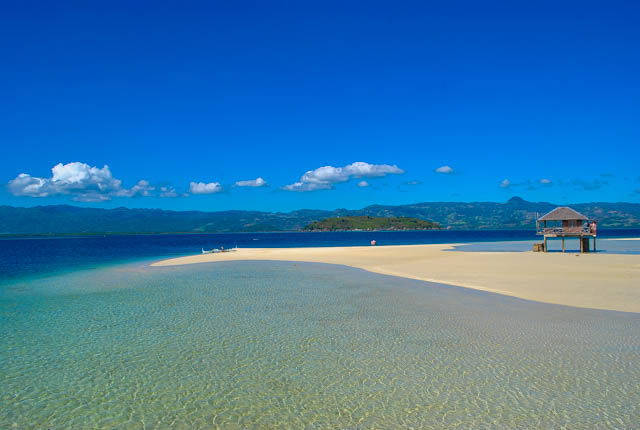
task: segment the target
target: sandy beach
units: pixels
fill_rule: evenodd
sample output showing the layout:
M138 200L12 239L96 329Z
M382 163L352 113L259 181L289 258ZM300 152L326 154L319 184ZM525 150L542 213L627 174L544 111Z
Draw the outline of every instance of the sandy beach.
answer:
M536 301L579 307L630 312L640 312L640 255L621 255L558 253L508 252L452 252L453 244L366 247L269 248L248 248L226 253L197 255L171 259L156 262L152 266L170 266L222 261L269 260L328 263L345 265L377 273L483 290Z

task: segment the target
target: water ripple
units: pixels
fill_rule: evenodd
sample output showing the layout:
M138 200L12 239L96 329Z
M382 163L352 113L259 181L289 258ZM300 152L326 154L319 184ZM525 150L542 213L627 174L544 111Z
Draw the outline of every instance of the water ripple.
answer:
M542 304L481 292L383 276L337 266L262 262L238 262L173 268L144 268L133 266L87 271L19 283L0 296L0 427L39 428L338 428L405 427L428 428L632 428L640 419L640 315L580 309Z

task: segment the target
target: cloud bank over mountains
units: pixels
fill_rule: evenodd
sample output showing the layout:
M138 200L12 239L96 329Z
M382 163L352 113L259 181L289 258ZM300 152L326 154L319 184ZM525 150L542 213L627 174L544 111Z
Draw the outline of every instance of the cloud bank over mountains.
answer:
M122 180L115 178L107 164L101 168L80 162L72 162L67 164L59 163L51 169L51 177L38 177L25 173L21 173L7 184L7 191L16 196L43 197L69 195L74 201L89 202L96 202L107 201L117 197L151 197L172 198L181 196L185 197L191 194L211 194L220 192L224 189L219 182L190 182L188 192L180 193L172 186L166 186L156 187L146 180L139 180L136 184L129 188L124 187ZM259 177L252 186L264 186L267 182Z
M115 178L107 164L101 168L80 162L72 162L67 164L59 163L53 167L51 177L38 177L25 173L21 173L7 184L8 191L16 196L43 197L69 195L74 201L97 202L110 200L116 197L152 197L170 198L221 193L226 188L218 181L191 181L185 192L180 192L170 185L156 186L145 180L140 180L130 188L124 187L122 180ZM345 182L355 178L379 178L394 174L402 174L406 172L395 165L383 164L372 164L364 162L355 162L342 167L325 166L306 172L299 181L281 188L288 191L311 191L334 188L334 184ZM233 187L261 188L270 186L262 176L255 179L236 181ZM363 180L358 183L358 187L365 187L370 184Z
M250 189L269 188L269 183L264 178L259 176L254 179L241 180L225 185L215 180L191 181L184 187L176 187L167 183L154 184L143 178L130 187L125 187L122 180L115 177L107 164L99 167L80 162L71 162L66 164L58 163L51 170L51 176L45 177L33 176L27 173L21 173L7 183L6 188L13 195L39 198L55 196L67 196L75 201L86 202L101 202L119 198L149 197L170 198L219 194L237 187ZM336 185L354 180L355 185L361 189L369 187L374 184L369 180L406 173L399 166L390 164L375 164L359 161L339 167L329 165L306 171L298 181L280 187L275 190L302 192L334 189ZM554 180L545 177L518 181L506 178L497 183L500 188L507 190L523 187L527 190L555 187L569 187L578 191L593 191L609 185L609 181L598 178L592 180L582 179L564 179ZM455 174L454 169L447 164L431 170L426 168L425 172L434 172L445 176ZM408 185L421 185L421 181L414 180L403 184Z

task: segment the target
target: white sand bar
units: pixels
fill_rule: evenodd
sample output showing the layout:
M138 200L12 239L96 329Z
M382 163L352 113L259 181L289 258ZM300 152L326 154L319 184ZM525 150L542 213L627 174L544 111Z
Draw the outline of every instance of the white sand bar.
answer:
M244 248L234 252L198 255L165 260L153 264L153 266L167 266L211 262L249 260L270 260L325 263L346 265L373 272L482 290L543 302L580 307L623 311L640 313L640 255L631 255L513 252L450 252L452 245L421 245L348 247L284 248Z

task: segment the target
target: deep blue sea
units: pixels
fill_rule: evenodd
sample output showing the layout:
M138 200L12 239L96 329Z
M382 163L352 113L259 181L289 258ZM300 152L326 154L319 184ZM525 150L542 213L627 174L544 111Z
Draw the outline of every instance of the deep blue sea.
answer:
M29 238L14 238L0 239L0 281L27 276L37 276L114 263L199 253L201 249L242 247L306 247L329 246L366 246L374 239L379 246L392 245L446 243L509 242L523 242L521 246L517 244L505 245L510 250L527 250L531 248L525 241L540 240L532 230L493 230L473 231L443 230L436 231L378 232L264 233L220 234L115 235L97 236ZM640 229L624 229L608 230L602 229L598 238L640 237ZM501 250L501 245L495 245L486 250ZM600 246L600 250L607 251L606 246Z

